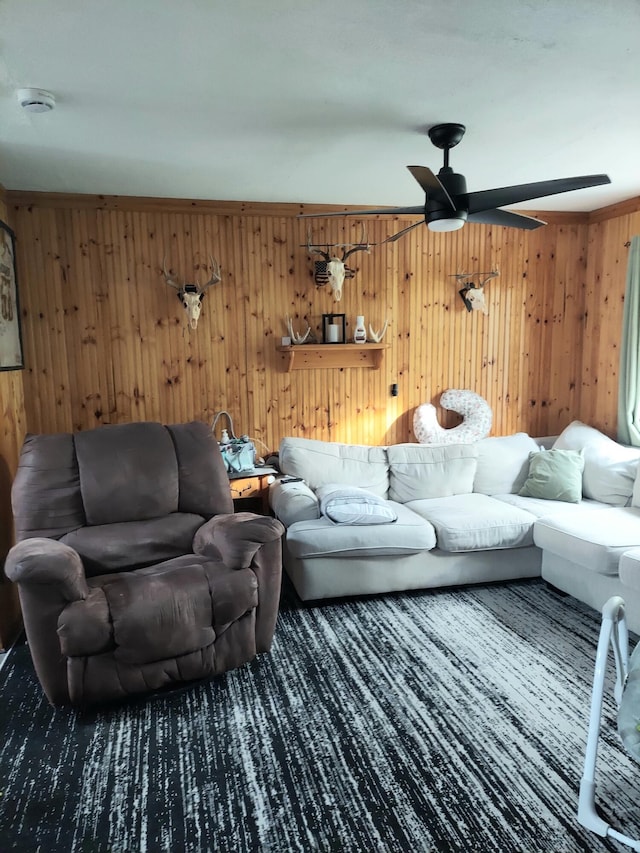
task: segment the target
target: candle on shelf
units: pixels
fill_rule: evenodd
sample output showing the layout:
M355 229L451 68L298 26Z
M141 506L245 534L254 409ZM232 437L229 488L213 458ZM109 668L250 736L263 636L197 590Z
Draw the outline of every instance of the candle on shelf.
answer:
M327 333L328 343L338 343L339 335L339 327L335 324L329 324L327 327Z

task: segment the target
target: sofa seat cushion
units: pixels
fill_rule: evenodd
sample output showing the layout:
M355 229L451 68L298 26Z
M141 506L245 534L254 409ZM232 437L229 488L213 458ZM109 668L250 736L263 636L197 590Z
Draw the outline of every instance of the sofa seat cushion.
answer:
M514 494L500 494L492 496L496 499L529 512L539 518L550 516L554 517L562 513L582 513L598 509L611 508L608 504L598 501L583 499L577 504L562 501L550 500Z
M564 513L555 517L551 516L537 520L534 526L534 541L537 546L571 562L583 566L587 569L603 575L618 575L620 557L624 552L640 543L640 509L623 507L609 507L585 513Z
M391 524L367 525L337 525L324 517L318 519L296 522L288 528L286 536L287 547L292 556L299 559L329 556L354 556L363 557L413 554L433 549L437 543L433 526L403 505L389 501L389 507L397 514L397 520Z
M441 551L460 552L525 547L533 544L532 531L535 516L524 510L481 494L467 494L413 501L407 505L411 510L430 522L435 527L438 546Z
M60 541L75 549L82 559L87 577L158 563L191 552L194 535L205 520L202 516L188 513L174 513L165 517L144 521L135 521L81 528L62 537Z
M620 579L623 584L636 592L640 592L640 547L636 547L624 552L620 558L619 567L619 573ZM640 644L636 647L640 649Z

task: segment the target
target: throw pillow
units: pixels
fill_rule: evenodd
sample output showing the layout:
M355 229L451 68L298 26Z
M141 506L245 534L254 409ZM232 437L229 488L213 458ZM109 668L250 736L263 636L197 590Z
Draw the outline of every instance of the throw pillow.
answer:
M519 495L543 499L579 503L582 498L582 475L584 468L584 457L580 451L551 449L553 450L542 450L530 454L529 465L529 474L524 485L519 491Z
M340 484L327 484L317 489L316 493L319 500L321 513L330 520L337 524L362 525L385 524L395 522L397 518L397 514L389 502L367 490L356 487L346 487Z
M562 432L553 445L553 449L572 450L582 450L585 461L583 480L583 492L585 497L618 506L627 506L631 501L640 455L640 449L626 447L616 442L598 430L579 421L574 421Z

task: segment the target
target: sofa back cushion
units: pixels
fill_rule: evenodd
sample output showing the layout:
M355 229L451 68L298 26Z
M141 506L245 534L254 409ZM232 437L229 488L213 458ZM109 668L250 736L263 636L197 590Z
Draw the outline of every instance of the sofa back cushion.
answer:
M352 445L293 437L286 437L281 442L279 452L279 462L281 471L285 474L302 478L311 489L316 490L320 487L329 484L340 484L354 486L369 490L380 497L387 498L389 483L387 455L384 447Z
M599 431L579 421L574 421L561 433L553 445L553 449L574 450L582 450L584 457L584 468L582 490L585 497L618 506L628 505L631 499L640 456L640 448L627 448L614 441Z
M413 444L400 444L387 447L390 476L389 499L403 504L409 501L471 493L477 466L477 449L475 444L437 446Z
M97 525L144 520L164 516L178 510L179 487L177 458L170 434L162 424L149 422L105 426L75 434L74 439L80 477L80 484L87 525Z
M527 478L529 470L529 454L539 450L538 443L526 433L521 432L511 435L486 438L477 442L478 458L473 492L490 495L518 493Z

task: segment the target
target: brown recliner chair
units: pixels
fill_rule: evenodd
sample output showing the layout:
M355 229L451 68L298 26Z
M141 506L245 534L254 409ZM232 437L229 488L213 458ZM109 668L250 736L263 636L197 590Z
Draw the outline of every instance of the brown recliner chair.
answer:
M18 543L8 552L5 574L18 585L27 638L37 674L49 701L55 705L81 705L121 698L221 673L245 663L270 648L279 607L282 526L277 520L249 513L234 513L228 480L218 445L206 424L198 422L168 426L150 422L107 426L75 434L29 435L25 441L11 495Z

